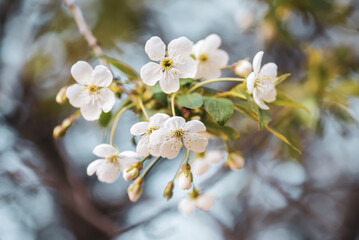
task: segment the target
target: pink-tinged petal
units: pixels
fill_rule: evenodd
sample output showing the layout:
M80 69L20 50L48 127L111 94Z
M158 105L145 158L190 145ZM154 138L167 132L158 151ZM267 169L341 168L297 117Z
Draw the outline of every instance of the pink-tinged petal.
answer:
M170 94L178 91L180 87L179 78L177 73L174 73L170 74L169 72L165 72L163 75L163 77L159 79L161 90L167 94Z
M98 169L99 165L105 162L107 160L103 159L99 159L97 160L96 160L90 163L87 168L87 174L88 176L92 176L96 171Z
M276 90L274 86L269 89L271 90L269 90L262 96L264 101L268 102L272 102L276 100L277 91Z
M90 102L86 104L81 106L80 111L81 109L81 113L85 120L90 121L98 120L101 114L101 106L100 106L98 101L91 100Z
M140 73L141 79L142 79L144 83L150 86L154 86L163 76L163 75L160 64L152 62L146 64L141 68Z
M99 144L101 145L97 145L93 151L93 152L96 156L104 158L108 158L119 154L118 150L113 146L109 144Z
M165 128L166 128L173 131L180 129L185 127L186 122L184 118L183 117L175 116L173 117L172 117L166 121L165 120L164 127Z
M220 50L217 50L211 54L210 55L209 57L211 62L213 62L213 65L217 66L218 68L222 68L228 65L229 57L227 53L223 50L219 49Z
M194 43L185 37L181 37L171 41L168 46L168 53L170 58L173 59L179 56L186 57L190 55L192 50L193 44Z
M106 66L102 65L97 65L99 66L96 66L93 72L93 82L96 86L103 87L107 87L112 83L113 77L113 76L111 72Z
M187 131L191 133L194 133L206 131L206 127L205 126L201 121L197 120L192 120L188 122L187 122L184 127L183 130Z
M77 84L73 84L67 88L66 93L67 98L68 98L71 105L77 108L81 107L84 103L89 102L85 99L89 98L89 95L87 90L84 90L84 87L81 85Z
M253 94L253 98L255 102L258 106L259 107L264 110L268 110L269 108L263 101L263 100L260 95L257 88L255 88Z
M148 122L139 122L135 124L130 128L130 133L133 135L141 135L145 133L149 128L150 127Z
M264 65L263 66L260 71L260 73L263 77L272 79L276 77L277 77L277 70L278 68L276 64L274 63L268 63Z
M252 74L251 72L247 78L247 88L249 92L249 93L253 93L255 84L256 77L254 72L252 72Z
M166 114L162 113L156 113L156 114L151 117L150 116L149 122L151 127L163 127L164 122L170 118L170 116Z
M107 183L111 183L115 181L118 178L119 174L119 168L117 165L107 162L100 164L96 172L96 173L98 177L99 181Z
M163 128L153 132L150 136L150 144L153 145L161 144L165 141L171 138L172 132L168 129Z
M214 204L214 201L216 198L217 197L211 194L202 194L197 198L195 202L196 202L196 207L202 210L207 211L208 211L212 208Z
M223 160L224 160L223 156L223 152L218 150L211 150L206 152L205 160L208 162L213 163L218 163L222 161Z
M149 137L148 135L144 135L143 137L142 135L138 143L136 148L137 154L141 157L146 157L149 153L150 155L150 148L151 146L149 141Z
M195 201L188 199L182 199L179 204L178 206L178 210L184 214L187 215L191 214L195 209Z
M115 103L115 96L113 92L110 89L106 88L101 88L98 97L99 103L101 107L102 110L107 113L108 112L112 109Z
M151 60L155 61L159 61L164 58L165 54L166 46L162 40L159 37L155 36L153 37L152 37L146 42L145 47L145 51Z
M176 158L179 153L182 147L181 142L178 138L171 138L171 139L166 141L161 144L160 149L160 153L161 157L171 159Z
M197 63L193 58L189 57L182 57L184 58L180 58L174 59L174 61L173 68L176 69L176 73L178 70L178 74L179 78L192 78L196 75L197 71Z
M261 65L262 58L264 53L265 52L261 51L259 52L255 55L255 56L253 60L253 69L254 73L259 73Z
M208 144L208 139L200 134L194 133L185 133L183 137L183 142L186 148L193 151L194 152L203 152L205 151Z
M87 62L83 61L77 61L71 68L71 74L76 81L80 84L85 85L90 85L93 81L93 68Z
M198 176L202 175L206 172L208 171L209 166L208 162L203 159L196 159L191 165L191 170L194 174Z

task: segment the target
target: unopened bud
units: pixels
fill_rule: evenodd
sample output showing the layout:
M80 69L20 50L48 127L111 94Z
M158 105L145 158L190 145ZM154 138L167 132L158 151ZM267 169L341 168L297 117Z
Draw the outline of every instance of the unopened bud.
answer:
M143 188L142 187L144 181L143 178L138 178L135 182L130 185L127 192L128 192L128 196L131 202L136 202L140 197L142 193Z
M228 154L228 156L227 160L226 165L233 170L238 170L243 168L244 166L244 159L240 152L232 152Z
M115 82L115 81L110 85L109 89L119 98L120 98L122 94L124 91L124 90L121 83L119 82Z
M174 185L173 181L172 181L168 183L164 191L164 192L163 196L169 200L171 199L173 195L173 191Z
M252 67L251 63L247 60L242 60L238 62L237 62L234 68L234 70L235 74L241 77L245 77L249 75L252 71Z
M178 176L178 184L181 189L186 190L190 189L192 185L193 177L193 176L190 170L191 168L189 164L186 164L182 166L182 170Z
M135 179L139 176L139 173L143 166L141 162L137 162L137 163L124 169L123 174L123 178L127 181L131 181Z
M56 101L58 104L62 104L65 103L66 99L67 100L66 94L67 86L64 86L64 88L63 86L57 94L56 97Z
M53 137L55 138L59 138L63 137L66 133L66 130L68 130L61 125L56 126L53 130Z
M73 116L68 116L70 117L65 118L62 123L62 126L67 130L73 123L75 119Z

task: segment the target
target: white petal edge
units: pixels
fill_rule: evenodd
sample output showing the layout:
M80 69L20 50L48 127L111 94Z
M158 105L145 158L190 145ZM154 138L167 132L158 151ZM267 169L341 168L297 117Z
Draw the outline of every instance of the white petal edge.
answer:
M105 162L107 160L103 159L98 159L94 161L89 164L87 168L87 174L88 176L92 176L96 171L99 165Z
M90 121L98 120L101 114L101 107L98 102L91 102L87 104L81 106L80 111L81 109L81 113L85 120Z
M68 98L71 105L77 108L81 107L86 101L84 98L88 97L88 93L85 92L87 91L82 88L85 88L81 85L77 84L72 84L74 85L69 86L66 91L66 97Z
M177 138L170 138L172 139L168 140L161 144L160 149L160 155L165 158L172 159L178 156L182 146L181 145L181 141Z
M98 145L94 148L93 153L94 154L99 157L106 158L114 156L119 154L118 150L113 146L109 144L102 144Z
M106 88L101 88L98 96L99 102L100 105L102 110L106 113L112 110L113 106L114 106L115 102L116 99L114 94L110 89Z
M205 151L208 144L208 139L200 134L194 133L188 133L183 136L183 142L186 148L193 151L194 152L203 152Z
M163 79L163 75L160 64L152 62L149 62L142 67L140 71L140 76L144 83L150 86L154 86L162 77Z
M178 209L179 211L186 215L188 215L192 213L195 209L195 202L193 200L187 199L183 199L179 202Z
M186 122L184 118L179 116L175 116L165 121L164 126L164 128L166 128L173 131L182 128L186 127L185 126Z
M172 74L172 75L167 72L165 72L159 80L161 89L164 93L169 94L173 93L178 91L180 87L179 78L177 74L176 73Z
M249 93L253 93L254 89L255 82L256 78L255 80L255 74L253 71L252 74L251 72L247 78L247 88L249 92Z
M130 128L130 133L133 135L141 135L145 133L149 128L149 123L147 122L139 122L135 124Z
M190 55L192 51L193 43L192 41L185 37L181 37L171 41L168 46L168 54L171 59L175 58L179 56L186 57Z
M113 76L111 72L106 66L102 65L97 65L99 66L96 66L93 72L93 82L96 86L103 87L107 87L112 83L113 77Z
M203 132L201 131L206 131L206 127L201 121L197 120L192 120L188 122L187 122L184 127L183 129L186 131L188 131L192 133Z
M254 57L253 62L252 66L253 64L253 69L254 73L259 73L261 65L262 58L264 53L265 52L262 51L258 52Z
M166 114L162 113L157 113L155 114L149 119L150 127L163 127L164 122L170 118L170 116Z
M255 102L258 106L259 107L264 110L269 110L269 108L263 101L263 99L258 96L259 94L258 95L258 91L255 87L253 94L253 98Z
M106 161L102 164L100 164L96 172L96 174L98 177L99 181L107 183L111 183L115 181L118 178L119 174L119 168L114 164L112 164Z
M157 36L153 36L155 37L152 37L146 42L145 47L145 51L151 60L155 61L159 61L164 58L165 54L166 46L162 40Z
M269 77L271 79L275 78L276 76L277 78L277 70L278 68L276 64L274 63L268 63L264 65L263 65L260 71L260 74L264 76L265 77Z
M71 68L71 74L74 79L80 84L85 85L90 85L93 81L93 69L91 66L91 65L84 61L77 61Z
M161 144L165 141L171 138L172 132L168 129L163 128L153 132L150 136L150 144L153 145Z

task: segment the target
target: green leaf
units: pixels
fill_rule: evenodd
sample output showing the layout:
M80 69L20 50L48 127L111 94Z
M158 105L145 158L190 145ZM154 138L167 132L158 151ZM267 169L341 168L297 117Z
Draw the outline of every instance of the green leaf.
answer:
M282 134L278 131L268 126L266 126L266 129L269 131L281 140L287 144L294 150L297 151L300 155L301 153L301 151L295 146Z
M240 134L236 129L226 126L221 126L211 119L208 119L203 121L206 126L207 132L213 135L218 136L224 139L225 140L230 140L228 141L236 140L240 138Z
M162 93L162 91L160 87L159 83L155 84L150 90L150 92L154 94L161 93Z
M230 118L233 114L234 108L232 101L229 100L224 98L219 98L203 97L203 101L205 110L209 113L211 117L215 119L218 123L220 125L225 125L225 124Z
M265 110L259 109L259 120L258 122L259 126L259 130L261 130L265 128L272 119L271 113L267 110Z
M285 74L284 74L274 79L273 82L274 85L278 85L279 84L285 80L290 76L292 75L289 73Z
M179 106L183 106L187 108L194 109L196 109L202 106L203 104L202 96L200 94L196 93L192 93L187 95L182 95L177 98L177 103Z
M220 93L217 95L215 96L220 97L236 98L244 99L248 99L247 98L245 95L238 91L227 91L229 92L224 92Z
M110 111L106 113L104 112L102 112L98 121L99 125L103 127L107 127L112 117L112 112Z
M190 85L192 83L196 81L192 78L181 78L180 80L179 78L180 84L180 86Z
M310 110L306 107L303 105L295 102L291 100L288 96L283 93L279 91L278 91L276 100L273 102L270 103L276 105L281 106L285 106L299 108L303 109L309 113L310 113Z
M121 61L114 58L109 57L105 56L101 56L101 58L105 59L107 62L115 67L125 74L130 80L133 80L140 79L140 77L136 71L132 67L125 63Z

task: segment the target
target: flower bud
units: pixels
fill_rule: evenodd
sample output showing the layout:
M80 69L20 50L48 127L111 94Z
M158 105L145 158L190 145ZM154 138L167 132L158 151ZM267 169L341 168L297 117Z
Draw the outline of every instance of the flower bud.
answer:
M138 178L135 182L130 185L127 192L128 192L128 196L131 202L136 202L140 197L142 193L142 186L144 181L143 178Z
M62 127L63 127L67 130L73 123L75 119L72 115L64 119L62 123Z
M252 67L251 63L247 60L242 60L238 62L237 62L234 68L234 70L235 74L241 77L245 77L249 75L252 71Z
M174 185L173 181L172 181L168 183L165 189L163 196L169 200L172 198Z
M127 181L131 181L135 179L139 176L139 173L143 166L142 162L138 162L133 165L128 167L123 170L123 178Z
M182 166L182 170L178 176L178 183L180 188L184 190L187 190L191 188L192 184L193 178L192 174L190 170L191 168L189 164L186 164Z
M196 204L197 208L202 209L200 210L208 211L212 208L214 204L214 201L216 198L217 197L211 194L205 193L206 194L201 194L196 200Z
M56 126L53 130L53 137L58 139L59 138L63 137L66 133L67 129L62 126L63 125L60 125Z
M121 96L124 91L121 83L119 82L114 81L109 87L110 90L119 98L121 98Z
M228 154L228 156L227 160L226 165L233 170L238 170L243 168L244 166L244 159L241 154L240 152L232 152Z
M67 99L66 94L67 86L64 86L64 88L63 86L57 94L56 97L56 102L59 104L64 104Z

